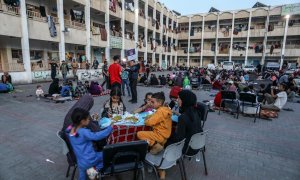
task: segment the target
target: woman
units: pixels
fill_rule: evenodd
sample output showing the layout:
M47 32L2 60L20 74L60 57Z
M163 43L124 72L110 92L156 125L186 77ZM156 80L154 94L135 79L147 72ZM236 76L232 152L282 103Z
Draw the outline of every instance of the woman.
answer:
M183 90L179 92L178 103L182 113L179 117L177 126L175 132L172 132L171 136L168 140L166 144L166 146L180 141L184 139L185 139L185 144L183 149L183 153L187 153L189 155L194 155L198 153L199 152L191 149L187 152L188 145L192 136L197 133L203 132L201 125L200 116L198 109L196 107L197 102L197 98L196 96L192 91L188 90ZM160 170L159 174L161 179L165 179L165 171Z

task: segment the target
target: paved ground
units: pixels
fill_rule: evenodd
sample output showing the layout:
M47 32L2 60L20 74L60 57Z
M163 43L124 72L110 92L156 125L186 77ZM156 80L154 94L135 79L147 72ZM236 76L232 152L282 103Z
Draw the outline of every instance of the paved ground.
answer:
M186 162L187 166L188 178L193 180L204 179L280 179L300 179L300 104L293 103L289 103L285 106L294 109L294 112L282 111L278 119L271 121L259 120L253 124L253 118L240 116L240 119L234 119L232 115L224 113L220 115L216 113L209 113L205 129L209 130L209 134L207 140L207 150L206 152L209 176L204 176L203 160L199 164L194 160ZM56 104L43 101L38 101L33 97L26 97L29 95L34 95L36 85L23 85L17 87L16 93L8 94L0 94L0 179L7 180L11 179L15 180L22 179L51 179L56 180L65 179L65 174L67 167L66 158L62 153L60 144L55 132L62 127L64 117L68 109L76 102L67 102L63 104ZM163 89L138 87L139 97L139 104L134 106L127 103L127 108L130 110L141 104L144 94L149 91L154 92L164 90L167 94L169 89L165 88ZM91 112L99 112L103 104L104 100L108 99L108 96L95 98L95 104ZM167 171L167 179L179 179L180 175L178 167L175 167ZM209 92L197 91L196 93L199 101L210 99ZM111 179L131 179L131 174L120 175L116 178L108 178ZM146 179L154 179L153 174L146 173ZM52 160L55 164L46 162L46 158ZM48 89L48 83L45 83L43 89ZM125 97L125 103L129 97Z

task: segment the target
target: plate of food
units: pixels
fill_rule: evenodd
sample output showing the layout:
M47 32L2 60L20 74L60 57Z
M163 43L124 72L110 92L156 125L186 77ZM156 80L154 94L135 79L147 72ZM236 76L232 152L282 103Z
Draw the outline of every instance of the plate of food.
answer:
M137 117L135 116L129 116L125 118L125 121L135 124L139 121Z
M118 122L122 120L122 116L120 115L113 115L113 117L111 119L113 123Z

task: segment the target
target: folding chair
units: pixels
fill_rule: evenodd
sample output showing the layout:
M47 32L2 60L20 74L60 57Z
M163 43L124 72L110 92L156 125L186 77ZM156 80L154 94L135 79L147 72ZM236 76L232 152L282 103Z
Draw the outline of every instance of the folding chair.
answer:
M159 178L158 172L157 169L165 170L170 168L176 165L178 161L181 174L181 178L184 179L184 176L183 167L180 159L182 158L182 151L185 143L185 139L177 143L172 144L168 146L167 146L165 150L156 155L153 155L149 153L146 156L145 162L153 168L156 175L156 179L158 180Z
M77 162L76 157L74 153L70 143L66 135L63 131L57 131L57 136L60 140L62 144L62 148L63 154L67 156L68 166L68 167L66 175L67 179L69 176L69 172L71 167L74 167L72 174L71 180L73 180L75 176L75 174L77 167Z
M240 104L240 105L242 109L242 113L244 113L244 107L251 107L256 109L255 113L254 122L255 124L257 116L260 110L260 108L261 104L257 102L257 96L255 94L247 93L240 93L240 98L239 96Z
M197 105L197 107L199 111L201 119L201 124L202 130L207 119L208 111L208 106L205 104L201 102L198 102Z
M228 104L235 105L236 107L236 111L237 115L236 117L238 120L239 114L239 102L237 98L236 97L236 92L230 91L221 91L221 96L222 98L219 109L219 116L220 114L221 108L225 109L224 108L226 107L226 103Z
M143 162L147 153L148 145L146 141L133 141L135 142L130 142L114 144L105 146L103 150L103 168L100 170L99 175L99 179L101 180L103 177L108 176L113 176L116 174L129 171L134 171L134 179L138 179L138 171L141 171L142 175L142 179L145 179L144 170L144 166Z
M191 138L187 149L183 156L185 158L189 158L190 160L199 153L201 152L202 154L204 165L205 171L205 175L208 175L206 162L205 153L205 141L208 130L204 132L194 134ZM186 172L185 170L184 159L180 159L182 160L183 170L185 178L186 180L187 178ZM190 154L189 152L190 150L197 151L199 151L195 154Z

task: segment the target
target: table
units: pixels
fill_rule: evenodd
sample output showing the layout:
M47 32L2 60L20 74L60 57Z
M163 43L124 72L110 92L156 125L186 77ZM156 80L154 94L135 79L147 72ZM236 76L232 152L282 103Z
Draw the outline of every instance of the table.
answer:
M117 143L126 142L137 141L137 132L142 131L151 131L152 129L151 127L147 126L145 126L144 121L145 117L149 114L151 113L147 112L144 112L139 114L139 119L138 123L134 124L129 124L131 123L125 124L127 123L117 125L113 125L113 131L107 140L108 144L113 144ZM172 121L174 122L178 122L178 116L174 115L172 117ZM101 125L100 120L99 123L100 127ZM173 124L173 128L174 130L174 126Z

